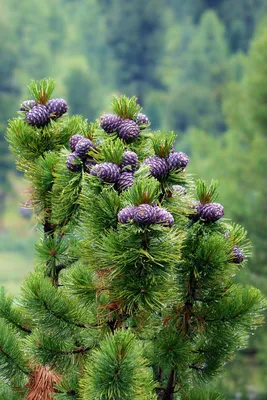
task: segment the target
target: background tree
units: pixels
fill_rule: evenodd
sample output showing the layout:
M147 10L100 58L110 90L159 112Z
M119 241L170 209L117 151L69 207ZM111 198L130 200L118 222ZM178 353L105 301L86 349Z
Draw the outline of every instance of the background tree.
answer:
M244 225L250 231L250 235L253 245L255 257L249 264L250 274L243 274L243 281L248 279L259 287L266 293L266 234L267 230L266 219L266 188L264 184L266 167L266 128L267 124L266 113L266 94L267 82L266 78L267 42L267 33L266 28L252 43L247 60L243 78L239 83L235 82L229 85L224 100L224 106L230 130L219 140L213 139L203 131L192 130L190 136L184 145L186 149L192 148L196 149L192 155L192 165L198 168L205 177L210 178L214 173L221 183L220 197L224 203L228 205L229 215ZM257 359L260 376L266 372L266 365L262 365L264 350L266 342L263 334L251 343L251 350L247 354L247 371L243 376L238 378L240 387L245 386L247 377L249 373L251 360ZM266 392L266 387L262 380L262 390ZM212 153L208 158L207 155L212 147ZM218 164L224 165L220 170ZM239 201L242 206L238 206Z
M163 41L164 33L164 13L165 9L164 5L155 0L146 1L145 3L139 0L134 3L130 1L113 0L108 7L104 8L107 26L109 26L109 32L107 36L108 43L111 48L116 61L116 87L127 94L133 95L137 95L141 104L145 103L145 98L147 93L152 90L162 88L162 83L161 78L158 73L158 67L161 61L164 43Z

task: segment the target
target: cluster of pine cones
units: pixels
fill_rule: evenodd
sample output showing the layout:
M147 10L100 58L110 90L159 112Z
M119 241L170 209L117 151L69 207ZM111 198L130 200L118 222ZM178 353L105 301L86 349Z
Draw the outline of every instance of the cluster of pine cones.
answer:
M84 171L90 173L92 168L96 163L93 158L88 155L88 152L93 149L95 149L95 145L90 139L86 138L79 134L76 134L71 137L69 142L70 148L72 152L67 158L66 165L69 170L73 172L80 172L84 167Z
M127 189L133 185L134 173L138 167L138 156L135 152L126 150L124 151L120 165L114 164L116 163L107 162L100 164L95 165L91 170L91 174L96 176L100 178L103 182L107 183L111 183L115 184L115 188L120 192Z
M68 105L64 99L51 99L45 105L36 103L34 100L27 100L22 103L19 110L26 113L26 120L29 125L37 127L42 127L48 124L51 119L55 120L59 118L68 111Z
M185 153L172 151L164 158L157 156L147 158L143 163L144 164L149 166L150 172L153 177L159 180L165 179L171 171L179 169L184 170L188 164L189 160L188 156Z
M171 227L174 223L174 219L171 213L161 207L148 204L141 204L138 206L130 206L123 209L119 212L118 217L118 222L125 224L131 221L141 226L155 224L161 224L165 226Z
M116 132L121 139L128 143L129 143L137 139L140 133L140 130L144 129L150 125L150 121L145 114L139 113L134 120L127 118L128 119L123 119L116 114L105 114L100 117L100 126L106 133L111 134Z

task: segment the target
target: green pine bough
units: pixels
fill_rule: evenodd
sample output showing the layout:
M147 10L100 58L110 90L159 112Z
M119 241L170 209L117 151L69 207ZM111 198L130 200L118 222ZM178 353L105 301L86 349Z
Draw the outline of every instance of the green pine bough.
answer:
M150 122L134 98L114 97L111 113L103 115L93 124L79 116L68 117L65 99L51 99L55 83L50 79L30 84L31 100L25 101L20 108L19 116L9 122L7 137L11 150L17 158L17 165L31 184L29 203L34 210L40 229L41 238L36 248L39 263L22 285L19 296L14 298L1 289L0 296L0 399L163 400L211 400L222 399L221 395L210 389L208 383L221 372L225 364L247 343L249 336L263 321L262 314L267 304L258 290L235 283L234 277L250 256L250 246L243 228L224 218L224 207L217 202L217 183L213 182L209 185L201 180L195 182L185 171L189 160L186 154L174 150L176 135L172 132L150 132Z

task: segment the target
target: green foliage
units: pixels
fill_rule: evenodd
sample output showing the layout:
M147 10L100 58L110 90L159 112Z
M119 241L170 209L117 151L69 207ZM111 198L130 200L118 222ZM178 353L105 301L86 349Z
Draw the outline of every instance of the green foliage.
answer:
M21 307L15 305L13 296L7 295L4 287L1 287L0 292L0 318L4 319L5 323L9 324L20 333L23 334L23 333L28 334L32 332L28 327L31 323L30 315L23 315L22 317Z
M116 399L121 400L125 399L138 400L145 400L156 399L156 396L152 394L155 384L153 381L152 372L148 365L146 360L142 356L142 348L131 332L118 331L113 335L108 335L100 344L100 348L93 351L87 363L85 376L81 383L82 387L82 399Z
M139 104L137 104L137 99L138 98L134 97L129 98L125 96L119 96L121 97L114 96L113 101L111 106L112 108L113 113L114 113L118 115L123 119L134 119L141 110L141 108Z
M40 325L44 330L52 330L55 337L63 339L74 334L77 328L85 328L87 323L89 323L88 318L90 318L86 311L78 308L78 304L75 299L70 300L69 298L64 296L64 290L58 291L51 283L49 279L43 277L39 274L32 274L27 279L22 289L23 295L23 304L26 310L30 310L34 313L33 320L34 325L36 326Z
M160 157L164 158L169 154L172 147L176 139L176 136L173 131L169 132L162 132L158 131L153 135L151 139L153 148L156 155Z
M45 105L50 98L54 90L55 86L55 80L51 78L47 78L49 79L43 79L39 81L32 81L28 88L31 95L34 100L38 103L43 104Z
M121 140L117 139L115 140L106 140L103 144L101 150L101 152L103 156L105 162L111 162L120 165L122 161L122 156L124 151L124 147Z
M218 182L214 181L211 182L210 186L208 186L206 182L203 180L200 179L196 181L197 187L197 196L200 202L203 204L211 202L214 202L217 198L218 195L217 190L218 186Z
M159 182L155 179L150 177L141 177L135 180L135 184L127 191L123 197L125 198L125 203L132 205L138 205L143 203L147 203L149 204L154 202L158 199L160 192L160 186Z
M1 321L0 338L0 361L1 365L0 372L0 376L1 380L7 383L13 387L23 388L25 384L27 376L29 372L27 365L27 360L23 352L23 348L20 339L15 330L10 326Z

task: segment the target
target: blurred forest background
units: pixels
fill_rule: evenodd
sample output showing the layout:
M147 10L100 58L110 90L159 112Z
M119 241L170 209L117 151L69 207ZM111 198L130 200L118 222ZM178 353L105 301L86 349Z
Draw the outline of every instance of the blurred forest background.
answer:
M210 180L214 178L220 181L220 201L225 207L227 215L245 226L253 243L254 257L238 279L244 283L251 283L267 294L267 54L267 0L41 0L0 0L0 247L0 283L17 292L20 282L34 266L34 246L38 233L28 210L20 206L27 200L27 186L20 174L15 172L15 166L4 139L7 120L15 116L21 102L28 98L27 86L31 80L52 76L57 82L56 95L67 99L71 115L78 113L92 121L105 111L113 94L137 95L152 124L152 129L164 128L176 131L179 135L177 150L183 150L190 155L190 172ZM248 348L227 366L227 372L216 384L228 399L267 400L267 325L256 333Z

